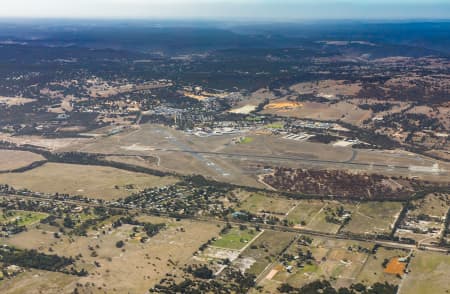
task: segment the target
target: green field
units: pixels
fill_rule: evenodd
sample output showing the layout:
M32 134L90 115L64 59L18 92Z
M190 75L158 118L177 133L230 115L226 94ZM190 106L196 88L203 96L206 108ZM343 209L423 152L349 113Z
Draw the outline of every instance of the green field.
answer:
M254 140L254 138L250 137L245 137L241 138L241 139L239 143L242 144L248 144L253 142Z
M20 226L27 226L38 222L43 219L44 219L49 215L45 213L36 212L22 211L8 211L3 213L0 216L0 223L4 224L17 221L17 225Z
M225 234L220 236L216 241L211 244L213 246L222 248L239 250L243 248L247 244L256 237L259 232L251 229L240 230L239 228L232 228Z
M284 122L274 122L276 123L269 124L266 126L267 128L276 129L282 129L284 126Z

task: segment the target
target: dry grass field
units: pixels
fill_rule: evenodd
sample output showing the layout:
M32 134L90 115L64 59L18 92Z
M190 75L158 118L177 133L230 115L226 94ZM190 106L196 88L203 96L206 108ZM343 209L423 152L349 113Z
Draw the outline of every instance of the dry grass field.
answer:
M308 225L312 219L326 204L326 202L318 200L301 200L295 208L288 214L287 219L293 226L300 226Z
M330 211L331 212L336 212L338 208L342 206L346 210L352 211L353 206L334 201L330 201L325 203L325 205L315 214L314 214L310 220L304 227L308 229L321 232L332 233L337 233L343 224L340 223L334 223L327 221L327 216L331 215Z
M329 121L332 120L339 120L356 125L361 125L364 120L371 118L373 112L369 110L364 110L353 104L345 101L341 101L336 103L331 103L327 102L323 103L319 102L304 102L295 107L274 107L266 108L263 113L297 118Z
M66 193L72 195L81 195L108 200L115 199L126 196L143 189L152 187L168 185L178 181L172 177L160 177L126 171L108 167L76 165L70 164L47 163L41 167L21 173L14 173L0 174L0 183L8 184L16 188L26 188L34 191L48 193Z
M313 241L310 246L301 246L302 251L311 251L314 261L310 264L305 263L302 267L298 267L295 262L292 263L293 269L289 273L284 266L280 264L274 268L277 272L273 278L278 284L286 282L295 287L299 287L319 279L325 279L330 280L335 287L347 287L352 284L365 265L368 258L368 253L363 251L358 251L358 248L365 248L370 249L371 245L366 243L351 241L335 240L313 237ZM293 244L286 252L293 255L299 254L297 252L298 245Z
M422 214L428 215L428 216L444 220L450 205L450 194L430 194L422 199L416 200L412 202L414 209L408 209L408 215L411 216L416 217Z
M402 203L396 202L364 202L356 205L355 209L353 210L352 217L349 223L343 227L343 231L347 231L360 234L390 234L393 228L393 226L402 208Z
M295 238L295 234L291 233L283 232L265 231L261 236L252 243L252 245L243 252L238 260L241 259L252 260L251 265L247 272L253 274L257 276L270 264L275 261L279 253Z
M448 293L450 290L450 281L449 277L450 265L450 256L437 253L417 251L409 267L410 272L405 277L401 288L398 294L417 294L440 293Z
M322 80L315 82L306 82L297 84L290 87L290 91L291 90L299 94L312 94L321 97L329 99L334 99L338 96L355 96L361 89L361 85L340 80Z
M295 261L287 263L293 267L288 272L285 264L280 263L275 265L267 276L259 284L263 289L262 293L280 293L277 289L282 283L287 283L295 287L300 287L317 280L329 280L333 286L337 289L341 287L348 287L353 284L360 283L369 286L377 283L383 283L387 282L394 285L401 284L401 279L395 274L386 273L383 264L384 260L391 260L396 258L408 256L408 251L404 250L381 247L377 249L375 254L371 254L373 244L361 242L329 239L317 237L312 237L313 240L310 246L294 244L286 250L286 254L297 255L299 248L304 252L309 249L314 259L310 264L304 263L300 268ZM257 293L256 290L250 293Z
M401 280L394 274L389 274L383 266L384 260L392 260L396 258L402 257L406 257L409 251L397 249L392 249L383 247L379 247L374 255L370 255L367 260L362 270L356 278L358 282L362 283L365 285L371 285L375 283L383 283L387 282L391 284L399 284Z
M155 223L165 222L168 227L143 244L131 236L133 226L125 225L115 229L108 225L103 228L106 232L104 235L101 231L90 231L87 237L74 237L70 238L66 236L56 239L49 233L44 235L40 229L19 234L7 240L7 243L20 247L33 248L49 254L50 246L55 254L67 256L83 255L75 263L77 268L86 268L90 274L86 277L75 278L65 275L42 272L37 272L33 275L43 275L38 279L30 278L29 273L21 274L6 283L0 284L0 292L4 294L7 288L10 293L39 293L36 289L42 289L48 285L49 291L44 293L71 293L79 282L83 287L78 287L81 293L145 293L169 273L179 275L185 264L189 264L192 256L203 243L219 234L220 228L212 224L183 220L179 222L170 219L152 218L142 217L141 222L150 220ZM121 240L125 242L125 247L117 248L115 244ZM50 285L56 276L59 281L57 287ZM30 288L30 292L20 292ZM100 266L95 266L93 262L97 262ZM33 241L27 245L28 240Z
M47 138L39 136L26 136L28 135L20 136L12 136L9 134L0 132L0 140L13 143L19 145L29 145L36 146L53 151L58 150L65 148L69 148L72 150L77 150L78 147L92 141L92 138Z
M295 207L297 203L297 201L285 198L267 195L256 193L242 192L250 195L236 208L239 210L244 210L250 212L254 214L258 214L265 213L272 214L280 218L285 217L289 211Z
M22 105L36 101L36 99L27 98L21 97L8 97L0 96L0 105L3 104L4 104L9 107L12 106L18 106Z
M69 285L73 285L77 282L77 277L61 273L51 272L40 270L29 270L11 279L0 281L0 292L3 294L24 294L22 293L31 294L67 294L72 293L71 289L73 290L74 286L67 287Z
M38 154L30 152L24 151L4 150L0 150L0 171L7 171L16 169L27 166L33 163L33 162L45 160L45 158Z

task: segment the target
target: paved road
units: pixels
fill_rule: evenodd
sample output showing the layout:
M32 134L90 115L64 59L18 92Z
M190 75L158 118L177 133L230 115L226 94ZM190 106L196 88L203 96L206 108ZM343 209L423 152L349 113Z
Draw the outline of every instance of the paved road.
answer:
M375 239L337 234L327 233L310 230L302 229L279 225L260 224L260 223L247 222L227 221L212 217L184 217L185 219L189 219L193 221L203 222L207 222L224 225L229 224L237 226L244 224L250 226L258 226L267 231L277 231L298 233L312 236L316 236L333 239L344 240L349 240L363 242L368 242L386 247L401 249L406 249L410 250L417 249L416 245L402 243L394 241ZM72 204L83 207L107 207L121 211L136 213L142 213L157 216L174 218L168 214L158 213L159 214L152 213L144 209L119 208L108 204L103 204L87 203L82 201L72 200L62 200L39 196L30 196L16 195L0 193L0 196L15 198L40 200L43 201L52 201ZM442 252L447 252L448 248L429 245L431 246L422 246L423 250Z

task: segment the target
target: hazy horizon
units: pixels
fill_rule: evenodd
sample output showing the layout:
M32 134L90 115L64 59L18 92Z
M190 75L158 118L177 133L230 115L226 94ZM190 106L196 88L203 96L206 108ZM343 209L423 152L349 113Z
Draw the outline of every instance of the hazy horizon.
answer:
M70 0L16 0L3 3L3 8L0 12L0 18L45 18L78 19L152 19L190 20L192 19L207 20L281 21L324 20L385 20L432 19L441 20L450 18L450 2L441 0L433 0L425 2L416 0L377 1L373 0L351 0L341 1L319 0L248 0L244 1L232 0L227 1L219 0L82 0L75 1Z

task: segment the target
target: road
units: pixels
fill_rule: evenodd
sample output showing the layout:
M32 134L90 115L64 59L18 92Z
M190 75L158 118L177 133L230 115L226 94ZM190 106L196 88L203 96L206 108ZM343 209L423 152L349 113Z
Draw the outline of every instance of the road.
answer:
M224 220L212 217L183 216L184 219L189 219L193 221L215 223L215 224L224 225L229 224L237 226L244 224L250 226L258 226L262 229L269 231L289 232L340 240L349 240L359 242L368 242L391 248L412 250L417 249L417 246L412 244L407 244L395 241L375 239L353 236L348 236L340 234L327 233L310 230L279 225L273 225L249 222L243 222ZM65 200L53 199L41 196L30 196L16 195L0 193L0 196L23 199L31 199L45 201L51 201L71 204L83 207L107 207L125 212L136 213L142 213L155 216L174 218L172 216L162 213L152 213L144 209L139 209L109 206L106 204L87 203L82 201L72 200ZM429 246L422 246L421 250L425 250L439 252L447 252L448 248L431 245Z

